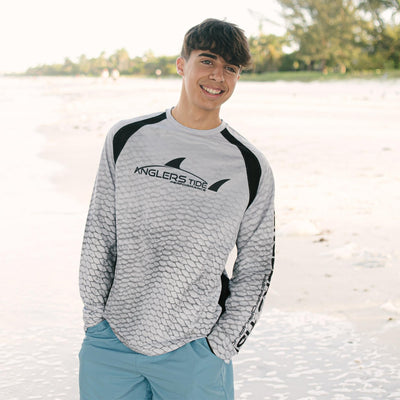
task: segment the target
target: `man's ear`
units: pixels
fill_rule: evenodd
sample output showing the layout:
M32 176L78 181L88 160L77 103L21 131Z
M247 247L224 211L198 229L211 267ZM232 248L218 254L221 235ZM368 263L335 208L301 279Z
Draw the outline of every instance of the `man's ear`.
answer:
M183 57L178 57L176 61L176 65L177 73L182 76L183 76L183 72L185 61Z

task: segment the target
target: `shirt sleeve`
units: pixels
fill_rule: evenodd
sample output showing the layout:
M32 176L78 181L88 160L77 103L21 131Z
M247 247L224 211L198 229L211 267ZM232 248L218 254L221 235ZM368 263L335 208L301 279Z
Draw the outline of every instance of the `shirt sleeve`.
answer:
M113 154L112 131L110 131L106 138L101 157L88 212L82 247L79 274L79 282L80 294L83 301L83 315L85 330L89 327L95 325L103 319L103 312L114 277L116 258L116 229L115 206L115 165Z
M225 311L221 316L207 338L214 353L221 358L228 362L235 354L237 354L258 320L261 312L265 296L268 290L274 266L275 244L274 180L271 169L265 160L262 160L263 168L257 193L253 201L244 214L240 227L236 243L237 249L237 257L233 269L233 274L229 284L230 295L227 299L225 305Z

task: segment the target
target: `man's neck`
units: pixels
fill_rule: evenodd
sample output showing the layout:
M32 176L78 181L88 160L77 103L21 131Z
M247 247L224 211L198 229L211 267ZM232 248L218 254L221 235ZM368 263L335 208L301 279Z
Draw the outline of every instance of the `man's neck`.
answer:
M212 112L205 110L195 110L184 107L178 102L177 106L172 109L172 116L181 124L185 126L193 129L206 130L212 129L217 127L221 124L221 120L219 116L219 109Z

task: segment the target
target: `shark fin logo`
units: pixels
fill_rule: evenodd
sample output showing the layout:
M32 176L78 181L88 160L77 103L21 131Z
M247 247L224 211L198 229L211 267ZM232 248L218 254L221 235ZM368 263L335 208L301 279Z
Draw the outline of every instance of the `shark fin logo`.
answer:
M175 168L180 169L180 164L186 159L184 158L178 158L174 159L165 164L165 166L169 166Z
M180 157L172 160L163 165L149 165L135 168L134 174L141 174L152 177L167 180L171 183L180 185L204 191L208 190L217 192L223 184L231 179L224 179L216 182L209 186L207 181L195 174L182 168L181 165L185 158L186 157Z
M211 190L217 192L220 187L225 183L230 180L228 179L225 179L218 181L211 185L208 189L209 190Z

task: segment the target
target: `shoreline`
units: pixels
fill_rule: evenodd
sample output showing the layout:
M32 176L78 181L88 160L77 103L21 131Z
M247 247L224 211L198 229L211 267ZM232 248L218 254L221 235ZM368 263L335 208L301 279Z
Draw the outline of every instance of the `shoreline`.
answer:
M364 82L391 82L396 83L400 81L400 70L377 70L356 71L344 74L332 72L325 74L320 71L275 71L258 74L252 73L245 73L241 75L240 82L250 82L255 84L284 82L285 83L321 83ZM110 77L104 78L100 76L68 75L28 75L24 73L11 73L7 74L0 74L0 79L87 79L100 80L104 82L115 82L121 80L151 80L164 81L168 80L179 81L180 77L174 75L162 76L158 77L154 76L138 75L122 75L116 79Z

